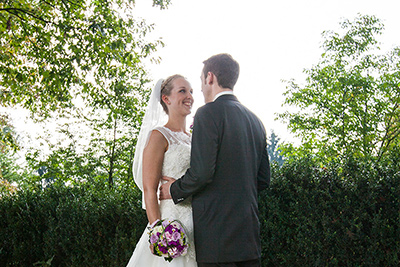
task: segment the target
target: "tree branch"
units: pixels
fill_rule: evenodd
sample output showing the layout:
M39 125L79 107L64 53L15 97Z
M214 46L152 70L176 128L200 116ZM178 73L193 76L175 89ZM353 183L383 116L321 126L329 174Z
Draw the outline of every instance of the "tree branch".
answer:
M22 17L17 14L10 11L11 10L5 10L12 15L13 15L19 18L20 20L27 21L26 19ZM5 9L0 9L0 11L3 11Z
M83 6L73 2L74 1L66 0L62 0L62 2L66 5L64 1L65 1L71 4L72 5L74 5L80 8L83 8Z
M393 140L400 134L400 130L398 129L394 131L394 135L393 133L391 138L389 132L391 128L390 122L394 116L393 115L398 108L399 108L399 104L397 103L396 102L395 106L390 114L390 116L388 120L389 123L388 124L386 127L385 135L384 136L380 147L378 151L378 158L377 162L379 162L384 152ZM387 142L384 141L387 140ZM397 130L397 134L396 132Z
M41 0L41 1L50 6L53 8L56 8L56 6L44 0Z
M2 8L4 9L0 9L0 11L5 11L11 14L16 16L21 19L23 19L15 13L14 13L10 11L15 11L19 13L23 13L32 17L36 19L46 23L50 23L54 24L53 22L49 21L46 20L42 18L37 16L33 13L27 10L22 9L18 8ZM25 19L24 19L25 21L27 20Z
M30 43L38 50L40 50L36 43L32 42L33 41L29 38L27 38ZM24 23L23 25L22 23L23 32L24 31L26 35L27 33L27 36L29 36L29 32L27 30ZM38 27L32 26L36 28L36 30L38 30L37 28ZM25 19L24 21L26 21Z

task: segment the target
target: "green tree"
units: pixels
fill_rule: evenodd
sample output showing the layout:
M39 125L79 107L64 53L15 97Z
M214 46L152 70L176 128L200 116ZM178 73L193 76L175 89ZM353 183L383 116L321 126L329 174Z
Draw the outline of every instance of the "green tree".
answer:
M386 54L378 54L379 48L376 36L381 34L384 27L380 20L373 16L365 16L359 15L353 21L345 20L340 24L343 31L339 32L328 31L323 33L324 42L322 46L324 50L321 60L313 67L304 71L308 76L304 86L298 84L293 80L287 82L285 105L295 107L297 111L288 111L278 115L303 142L300 150L306 153L317 154L328 159L348 153L358 156L378 156L378 160L390 150L393 146L398 144L400 129L399 125L400 119L400 48L396 47Z
M282 166L284 162L284 158L283 157L282 152L278 144L279 143L281 138L278 137L272 129L271 132L271 133L269 137L268 136L267 149L270 159L270 163L275 162L280 166Z
M151 55L163 43L159 41L147 41L147 34L153 29L153 25L134 19L134 0L122 0L86 1L80 0L18 1L8 0L0 4L0 103L4 106L13 106L18 105L30 110L35 119L56 119L60 131L65 135L65 141L54 144L49 141L51 152L44 160L38 147L27 155L30 165L35 171L42 170L38 178L66 180L83 179L88 180L93 179L102 180L106 175L109 185L114 184L115 180L127 181L132 178L132 162L137 133L140 126L143 108L148 96L146 85L149 81L144 66L144 61L160 61ZM162 9L168 6L170 0L154 0L152 4ZM78 177L77 166L81 166L82 176ZM85 133L78 133L80 129L85 129ZM61 118L67 119L67 123L60 121Z
M8 115L2 114L0 116L0 181L5 184L15 179L17 167L15 163L15 158L14 156L15 152L19 150L19 144L17 139L17 135L12 124L10 123L10 119Z
M0 184L0 199L4 195L11 193L16 191L17 187L12 183L14 182L23 180L31 178L31 175L28 173L21 167L16 153L20 151L20 141L12 123L11 120L7 114L2 114L0 117Z
M142 60L149 57L160 42L146 42L144 37L153 28L142 21L137 21L132 16L134 12L134 0L107 0L101 1L67 0L49 0L45 1L35 0L5 0L0 3L0 103L4 106L19 104L28 109L37 117L46 117L51 116L49 112L73 106L73 100L76 95L91 102L101 100L100 89L108 79L124 76L137 81L142 75ZM152 2L161 8L166 7L170 0L159 0ZM126 87L134 88L133 84L125 83Z
M4 114L0 114L0 153L7 153L11 151L15 152L20 149L19 148L19 144L17 139L17 135L13 126L10 122L10 119L8 115Z

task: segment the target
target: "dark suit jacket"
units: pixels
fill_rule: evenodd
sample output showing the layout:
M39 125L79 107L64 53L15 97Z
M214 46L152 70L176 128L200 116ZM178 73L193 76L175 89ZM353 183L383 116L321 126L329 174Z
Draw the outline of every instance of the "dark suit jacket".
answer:
M178 203L192 195L192 202L194 221L194 230L197 261L213 263L220 262L235 262L255 259L261 257L260 230L257 196L259 191L267 187L270 181L270 169L266 143L266 133L261 121L232 95L221 95L216 101L206 104L197 111L194 121L192 140L191 165L184 176L172 184L170 191L174 202Z

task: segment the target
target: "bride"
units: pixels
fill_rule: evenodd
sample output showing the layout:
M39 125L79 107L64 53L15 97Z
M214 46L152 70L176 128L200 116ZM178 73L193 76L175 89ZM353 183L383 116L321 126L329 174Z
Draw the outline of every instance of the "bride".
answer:
M150 225L161 219L177 220L182 223L188 238L189 247L186 255L174 259L169 263L161 257L152 254L149 244L149 231L147 227L138 242L127 267L159 267L163 266L180 267L197 267L193 236L193 223L191 203L190 198L176 206L171 199L158 201L158 189L163 175L179 179L189 167L190 161L191 135L186 132L186 116L190 114L193 102L192 89L188 81L182 75L174 75L159 81L151 94L149 102L139 135L134 160L134 175L136 184L143 191L143 206L146 210L147 217Z

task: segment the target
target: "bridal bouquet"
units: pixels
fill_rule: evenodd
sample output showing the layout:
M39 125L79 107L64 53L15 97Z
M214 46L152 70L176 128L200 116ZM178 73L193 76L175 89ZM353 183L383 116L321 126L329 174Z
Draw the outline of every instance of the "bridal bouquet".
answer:
M178 257L186 255L189 244L187 242L187 237L184 229L182 225L176 220L171 221L167 220L156 220L149 228L149 241L151 245L154 249L154 255L161 256L165 258L163 259L169 262Z

